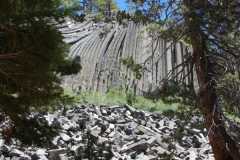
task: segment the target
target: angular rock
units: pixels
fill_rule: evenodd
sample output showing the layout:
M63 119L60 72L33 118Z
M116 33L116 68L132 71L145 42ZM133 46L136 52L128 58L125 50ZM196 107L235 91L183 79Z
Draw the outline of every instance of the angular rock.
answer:
M59 134L63 141L67 142L71 140L71 137L64 133L61 133Z
M61 148L57 149L53 149L48 151L48 156L49 154L48 158L49 156L49 160L61 160L60 157L61 154L66 154L67 152L67 148Z
M177 160L182 159L187 159L193 157L197 158L199 160L213 160L211 147L208 143L204 129L200 129L198 124L187 123L175 117L169 117L156 113L151 113L137 110L129 106L102 106L98 107L93 105L80 105L65 111L60 110L55 113L52 113L52 119L49 113L47 116L39 115L39 119L45 123L44 121L48 122L52 127L54 123L61 125L60 126L57 135L54 135L48 148L39 148L35 146L24 147L19 150L21 144L18 139L14 139L11 146L2 141L2 145L0 148L0 154L2 154L4 159L12 158L13 159L51 160L98 159L106 160L111 159L115 160L124 159L147 159L152 160L161 158L170 159L172 158ZM194 123L202 123L200 120L195 118ZM38 119L38 114L34 117ZM45 116L45 120L41 119ZM197 129L193 126L198 126Z

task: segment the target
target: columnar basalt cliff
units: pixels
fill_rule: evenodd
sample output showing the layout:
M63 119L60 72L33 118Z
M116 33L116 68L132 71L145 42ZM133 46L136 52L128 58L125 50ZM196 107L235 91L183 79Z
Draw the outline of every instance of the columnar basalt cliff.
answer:
M148 32L148 25L137 24L131 21L121 25L116 22L107 23L101 22L96 23L90 20L88 20L81 23L79 22L71 22L69 21L63 25L59 25L59 29L65 38L65 41L71 45L69 56L74 57L79 56L81 60L82 69L80 74L74 76L65 78L64 84L76 89L77 88L84 90L90 90L104 92L113 87L128 87L136 90L138 94L155 92L154 91L159 87L164 79L169 78L169 73L174 73L170 75L174 80L183 82L190 85L193 81L193 74L189 73L192 67L188 64L183 67L176 67L180 64L184 62L190 53L190 49L181 42L173 43L160 38L151 36ZM137 79L131 70L121 63L121 59L133 57L134 63L142 65L141 78Z

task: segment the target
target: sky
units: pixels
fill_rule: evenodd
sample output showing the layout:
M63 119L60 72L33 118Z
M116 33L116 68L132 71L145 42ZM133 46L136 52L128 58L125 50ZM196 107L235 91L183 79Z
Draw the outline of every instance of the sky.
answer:
M126 2L126 0L115 0L118 6L121 10L127 10L128 6Z

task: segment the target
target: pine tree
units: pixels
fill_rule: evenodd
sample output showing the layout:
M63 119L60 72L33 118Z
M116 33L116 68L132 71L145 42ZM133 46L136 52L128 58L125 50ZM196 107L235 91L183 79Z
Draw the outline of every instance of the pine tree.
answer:
M161 36L174 41L181 40L191 45L193 52L189 62L195 66L198 80L199 90L198 94L199 102L198 106L205 119L205 125L208 130L208 135L210 143L213 149L214 155L216 160L236 160L240 158L240 153L236 142L228 134L225 127L223 111L220 102L219 96L216 91L219 78L230 72L238 72L238 67L240 55L239 31L240 25L239 21L240 9L240 3L235 0L218 0L214 1L206 0L185 0L181 1L173 0L166 1L162 0L156 0L154 4L159 6L161 12L155 12L160 19L154 19L162 25ZM146 15L152 15L149 13L154 13L150 1L141 1L142 9ZM140 1L132 1L136 3ZM152 17L155 18L156 14Z
M48 105L62 95L62 89L60 86L60 81L57 75L59 71L59 65L63 65L69 63L65 58L65 54L67 51L67 47L63 41L62 36L58 31L54 25L62 15L59 11L60 1L56 0L9 0L5 1L0 1L0 111L6 112L16 123L20 119L19 115L23 116L27 112L32 108L36 108Z
M113 12L117 12L118 9L116 3L112 0L96 0L96 6L98 7L98 11L102 13L104 13L102 14L106 17L111 17Z

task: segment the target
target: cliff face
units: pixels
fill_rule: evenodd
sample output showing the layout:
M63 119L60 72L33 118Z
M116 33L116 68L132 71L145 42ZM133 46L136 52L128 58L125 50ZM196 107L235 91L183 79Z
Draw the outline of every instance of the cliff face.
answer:
M173 73L172 78L176 80L181 81L187 84L191 83L193 75L191 74L187 75L190 69L189 65L175 69L174 68L186 60L186 56L189 54L189 49L181 43L176 43L168 42L162 39L150 35L147 31L147 25L137 24L131 21L124 25L121 25L117 23L95 23L91 21L86 21L81 23L69 22L63 25L59 26L59 29L65 38L64 40L71 45L69 56L74 57L78 56L81 58L82 70L78 75L65 78L64 84L69 86L69 85L76 89L89 90L104 92L113 87L125 87L127 86L136 90L136 92L140 94L144 92L154 92L155 89L160 86L163 79L168 78L168 73L172 71ZM143 67L141 79L137 80L131 70L121 63L121 59L129 58L132 57L135 63L139 64ZM182 72L178 74L181 70Z

